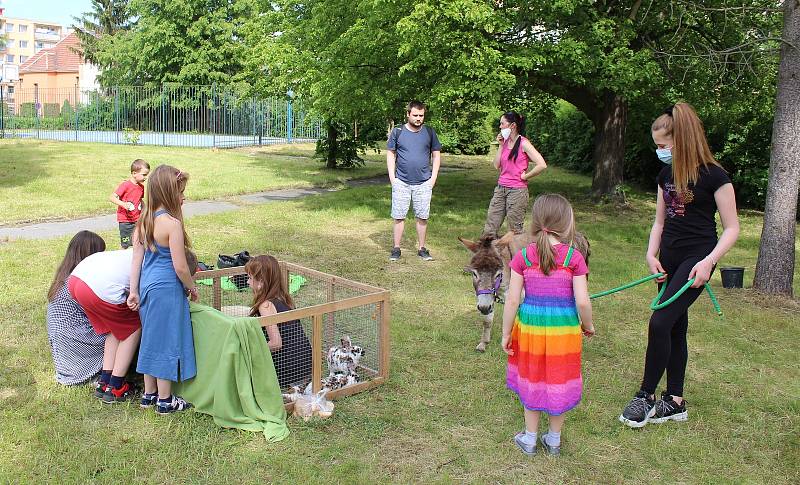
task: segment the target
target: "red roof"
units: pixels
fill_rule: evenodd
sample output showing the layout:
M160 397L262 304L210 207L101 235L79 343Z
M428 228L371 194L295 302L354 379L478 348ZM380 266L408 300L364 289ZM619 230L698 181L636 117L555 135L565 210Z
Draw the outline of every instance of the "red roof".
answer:
M32 56L21 65L19 69L19 74L38 72L78 72L79 65L83 64L83 60L80 54L76 53L73 49L80 49L80 41L73 31L51 48L41 50Z

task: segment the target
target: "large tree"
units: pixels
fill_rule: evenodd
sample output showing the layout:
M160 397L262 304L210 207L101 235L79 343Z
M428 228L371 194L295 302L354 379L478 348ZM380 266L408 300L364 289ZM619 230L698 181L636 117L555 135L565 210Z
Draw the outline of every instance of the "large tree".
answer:
M230 83L234 75L242 69L244 54L242 47L243 25L259 14L258 2L254 0L131 0L129 6L131 16L137 19L133 28L100 38L96 55L98 64L104 69L99 79L103 85L140 85L173 82L188 85L209 85L215 83Z
M778 92L776 101L767 199L754 285L755 289L774 294L793 295L798 193L800 189L800 112L800 0L785 0L781 58L778 75Z
M93 63L97 62L96 55L98 38L102 36L111 36L122 30L130 28L131 16L128 6L129 0L91 0L91 11L83 13L80 17L74 17L75 22L73 28L81 43L81 53L85 59Z
M754 12L743 25L725 23L724 1L688 2L666 0L624 2L589 0L562 0L555 2L533 2L526 0L462 0L428 1L415 2L408 15L399 25L401 52L410 54L400 69L439 80L432 89L433 97L448 98L455 104L463 101L505 105L534 97L543 92L570 102L585 114L594 126L595 140L593 151L594 172L593 191L596 196L616 195L622 181L628 120L631 106L647 107L647 117L656 114L668 101L702 92L702 101L714 100L724 88L714 82L711 71L692 58L700 51L722 51L729 46L742 45L761 34L760 23L770 21ZM690 62L702 72L693 72L689 80L673 75ZM737 54L731 54L723 70L729 71L738 65ZM765 0L753 0L744 4L764 10ZM500 98L492 97L499 90Z

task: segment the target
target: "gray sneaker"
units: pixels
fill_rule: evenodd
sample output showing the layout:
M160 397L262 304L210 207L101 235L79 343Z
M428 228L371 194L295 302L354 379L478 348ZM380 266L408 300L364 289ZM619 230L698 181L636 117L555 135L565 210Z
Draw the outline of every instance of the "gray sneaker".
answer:
M555 456L559 456L560 454L560 446L552 446L547 443L546 438L547 434L542 434L540 438L540 440L545 450L551 455Z
M390 254L390 261L394 262L398 260L401 256L401 249L398 247L393 247Z
M530 444L526 443L523 439L525 432L517 433L514 438L515 443L525 455L532 456L536 455L536 443Z
M418 252L418 256L423 260L425 261L429 261L433 260L433 259L429 252L427 248L423 247L421 248L420 248Z

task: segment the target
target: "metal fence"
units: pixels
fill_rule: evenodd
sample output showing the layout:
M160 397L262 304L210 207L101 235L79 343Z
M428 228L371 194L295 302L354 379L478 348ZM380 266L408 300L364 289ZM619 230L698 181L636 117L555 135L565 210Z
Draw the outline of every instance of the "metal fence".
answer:
M321 119L310 116L300 100L271 98L267 99L238 95L231 88L216 86L187 86L166 84L157 88L137 86L120 86L102 90L81 90L77 88L28 88L0 87L0 138L30 138L51 140L194 147L226 147L314 141L321 137Z

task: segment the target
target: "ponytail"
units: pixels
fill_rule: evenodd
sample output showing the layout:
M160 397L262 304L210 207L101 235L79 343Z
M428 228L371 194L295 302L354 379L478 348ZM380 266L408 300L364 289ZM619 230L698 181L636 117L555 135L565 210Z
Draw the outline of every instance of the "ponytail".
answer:
M536 235L535 239L537 246L537 252L539 263L539 267L543 274L547 275L556 267L555 255L555 251L549 240L548 231L544 229L540 229Z
M699 166L720 165L714 158L707 141L703 124L693 107L687 103L679 102L665 110L651 125L651 132L663 131L663 134L673 138L672 157L673 157L672 168L673 182L678 193L686 192L689 184L695 184L699 178Z
M509 123L513 123L517 125L518 137L510 153L510 160L515 162L517 157L521 143L521 138L525 133L525 117L514 111L509 111L502 115Z

